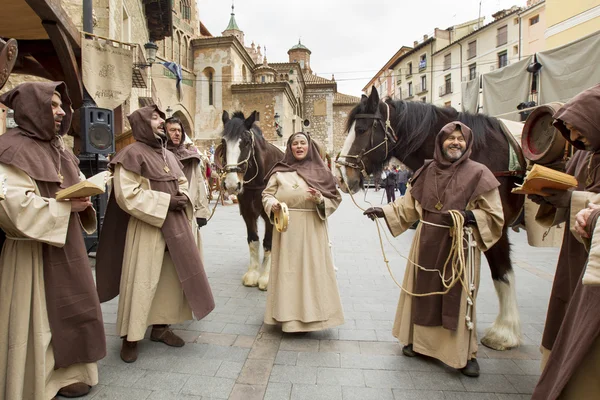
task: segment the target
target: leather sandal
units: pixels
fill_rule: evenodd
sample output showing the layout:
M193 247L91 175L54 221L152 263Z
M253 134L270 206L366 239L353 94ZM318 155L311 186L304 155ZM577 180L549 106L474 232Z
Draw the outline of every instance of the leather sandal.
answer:
M403 355L409 357L416 357L417 355L417 353L413 350L413 346L414 345L410 344L403 347L402 350Z
M180 337L175 334L167 325L154 325L152 330L150 340L157 342L163 342L169 346L176 347L182 347L185 345L185 341Z
M123 361L127 363L132 363L137 360L138 354L137 342L129 342L124 337L123 341L120 356Z
M91 390L91 386L81 382L77 382L62 388L58 391L58 395L63 397L70 398L76 398L84 396L88 394Z
M480 368L476 358L471 358L473 359L468 360L466 366L460 370L463 375L470 377L479 377L480 373Z

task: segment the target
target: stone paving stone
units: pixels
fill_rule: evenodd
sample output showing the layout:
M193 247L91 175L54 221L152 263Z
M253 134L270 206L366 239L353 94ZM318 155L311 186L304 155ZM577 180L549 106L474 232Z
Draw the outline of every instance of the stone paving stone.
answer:
M420 358L410 358L403 356L375 356L359 354L341 354L341 368L355 368L379 370L412 371L438 371L439 369L436 363L431 361Z
M233 342L233 346L247 348L251 348L253 345L255 340L255 336L238 335L234 343Z
M540 365L540 361L538 360L514 360L515 363L525 375L537 375L537 376L541 375Z
M519 393L531 394L533 391L539 380L539 375L506 375L506 377Z
M368 341L377 341L377 336L374 330L360 330L356 329L348 330L344 330L340 329L339 336L340 340L345 340Z
M392 389L394 400L444 400L445 398L443 391L425 390L410 390Z
M297 364L295 365L302 366L331 367L340 368L340 356L338 353L314 352L299 352L297 359Z
M197 395L209 398L228 399L229 396L235 384L235 380L217 377L193 376L188 379L181 391L182 394L188 394Z
M252 385L265 385L268 383L270 374L273 366L273 360L269 360L247 359L237 380L237 383Z
M413 389L415 388L410 375L408 372L391 371L387 371L365 370L364 372L366 386L373 388L382 388Z
M146 389L140 389L128 387L106 386L94 396L94 400L113 400L117 399L122 400L143 400L147 399L152 392Z
M274 340L281 339L283 335L283 333L279 327L271 325L263 324L260 329L258 336L257 334L257 339L265 339Z
M192 395L180 394L172 392L164 391L155 391L146 399L149 400L202 400L202 396Z
M445 400L497 400L496 394L492 393L478 393L445 391L444 390Z
M206 352L202 358L221 360L226 361L231 361L244 362L249 354L250 350L248 349L236 347L229 347L213 345L204 345L208 347L207 348Z
M486 374L510 374L508 375L517 374L522 374L521 370L513 360L505 359L486 359L482 358L477 360L480 366L481 373Z
M321 340L319 347L319 352L325 352L348 353L360 353L360 348L358 342L349 341L333 340Z
M105 321L104 325L105 335L108 336L117 336L116 325L115 323L106 323Z
M281 341L280 345L279 350L291 351L304 352L310 351L315 352L319 351L319 340L305 339L299 339L292 337L288 336L284 336Z
M291 395L292 385L291 383L281 383L269 382L265 393L264 400L286 400L290 399Z
M250 325L258 325L260 329L260 327L263 323L263 317L259 315L251 315L246 319L245 324Z
M206 321L202 320L200 321L195 321L190 325L188 329L197 331L217 333L221 333L226 325L226 323L224 322Z
M376 330L376 336L378 341L383 342L390 342L399 343L397 338L396 338L392 335L391 330Z
M394 400L393 394L391 389L381 389L358 387L348 387L342 386L342 396L343 400Z
M146 374L132 384L131 387L143 389L158 390L164 390L172 392L179 392L190 377L191 376L186 374L163 372L151 371L147 371Z
M210 360L205 358L192 356L184 356L176 359L173 363L170 371L180 373L196 375L215 376L222 363L222 360Z
M369 342L359 342L361 354L370 355L389 355L398 356L402 355L402 347L397 343Z
M232 334L214 333L208 332L198 332L201 334L197 338L195 343L213 344L223 346L232 346L238 337L239 336Z
M201 332L200 331L182 330L178 330L174 329L173 332L180 337L187 343L191 343L196 341L196 340L199 336Z
M274 360L280 347L280 340L273 340L257 339L254 343L249 353L248 357L254 359L259 359Z
M217 377L237 379L243 367L244 363L242 362L223 361L220 366L216 374Z
M129 387L147 372L145 370L134 368L130 365L126 364L122 362L123 365L112 365L100 364L98 365L99 379L99 383L103 385Z
M517 393L517 391L505 376L501 375L494 375L482 374L477 378L472 378L464 376L460 378L467 391L472 392L483 392L506 393Z
M286 365L295 366L297 365L298 355L301 354L297 352L285 351L278 351L277 355L274 361L274 364Z
M309 339L322 340L338 340L339 338L339 329L328 329L327 330L310 332L306 333L305 338Z
M247 335L249 336L258 334L260 326L254 325L240 324L236 324L228 323L224 328L222 332L226 334Z
M498 400L530 400L531 396L529 395L515 394L496 394Z
M303 400L307 399L314 400L342 400L342 391L340 386L317 385L299 384L293 384L292 391L291 400Z
M359 369L323 368L318 368L317 375L317 385L331 385L352 386L365 387L365 381L363 371Z
M217 313L213 318L213 322L234 323L240 324L244 324L248 316L221 313Z
M410 374L416 389L420 389L458 391L465 391L465 388L461 382L460 373L430 372L417 372L411 371Z
M229 397L229 400L263 400L266 388L266 385L253 385L241 384L237 383L234 387Z
M294 384L298 383L309 384L316 384L317 374L317 367L304 367L280 365L274 365L270 377L269 382L273 382L290 383Z

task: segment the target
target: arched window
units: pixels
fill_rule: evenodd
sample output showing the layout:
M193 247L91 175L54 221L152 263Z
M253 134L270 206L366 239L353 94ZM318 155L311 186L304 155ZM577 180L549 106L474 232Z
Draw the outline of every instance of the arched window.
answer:
M242 81L245 82L247 81L247 71L245 65L242 65Z
M183 36L181 46L182 50L181 55L181 62L183 66L183 67L188 68L188 58L189 60L188 51L188 40L186 36Z
M203 70L202 87L203 91L202 89L203 104L207 106L214 106L215 101L214 97L214 76L215 72L213 68L208 67Z
M172 60L176 63L180 64L180 35L178 32L174 32L173 35L174 39L173 48L173 56Z
M189 0L181 0L180 3L180 13L183 19L187 21L191 21L191 9L190 5Z

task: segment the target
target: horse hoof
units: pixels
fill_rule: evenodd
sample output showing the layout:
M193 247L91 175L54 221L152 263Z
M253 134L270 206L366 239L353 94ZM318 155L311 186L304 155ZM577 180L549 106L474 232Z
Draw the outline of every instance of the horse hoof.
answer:
M481 344L488 348L498 351L503 351L508 350L510 349L506 347L501 344L495 342L491 340L486 337L485 337L481 339Z
M494 350L499 351L505 351L520 346L520 339L511 335L506 335L500 336L494 331L490 329L486 334L481 340L482 345Z
M249 287L254 287L258 286L259 277L259 273L255 270L251 270L246 273L243 278L242 282L244 286Z
M264 275L260 277L258 281L258 286L260 290L265 291L266 291L268 286L269 276L264 276Z

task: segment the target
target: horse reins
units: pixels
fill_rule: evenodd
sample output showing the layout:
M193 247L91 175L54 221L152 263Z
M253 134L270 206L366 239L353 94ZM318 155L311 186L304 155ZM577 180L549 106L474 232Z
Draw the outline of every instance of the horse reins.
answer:
M394 149L398 142L398 138L391 124L389 104L385 103L387 110L386 122L378 112L373 114L358 114L353 118L358 119L373 119L373 124L370 137L371 148L365 152L363 149L358 155L344 154L340 153L337 157L335 162L338 168L342 166L359 170L366 179L368 175L362 158L382 146L385 146L386 152L384 159L387 159L388 154ZM374 130L378 123L381 125L385 133L383 141L374 147L373 144ZM348 158L356 160L353 162L347 160ZM392 146L390 149L388 141L391 142ZM341 156L345 160L339 160Z

